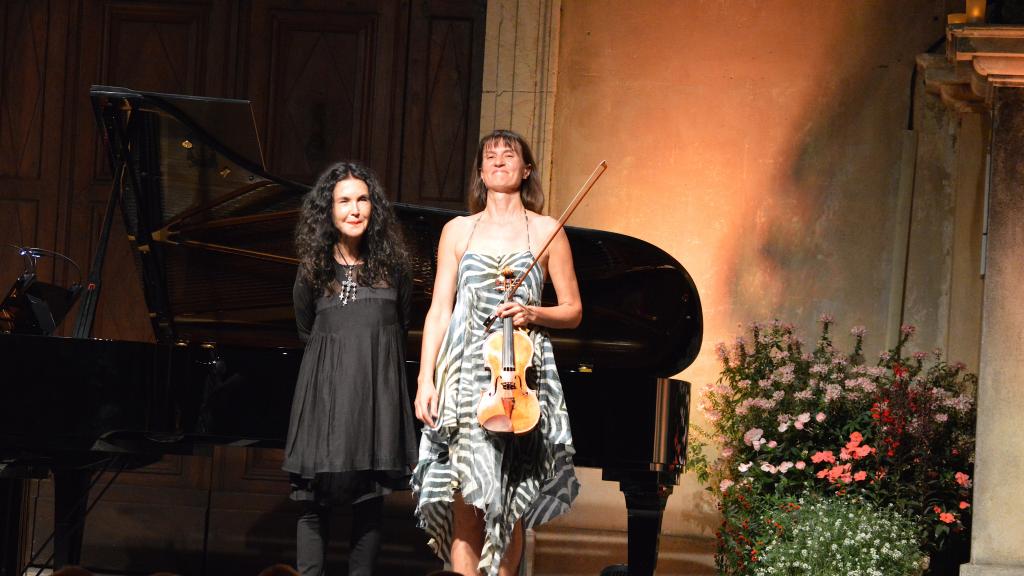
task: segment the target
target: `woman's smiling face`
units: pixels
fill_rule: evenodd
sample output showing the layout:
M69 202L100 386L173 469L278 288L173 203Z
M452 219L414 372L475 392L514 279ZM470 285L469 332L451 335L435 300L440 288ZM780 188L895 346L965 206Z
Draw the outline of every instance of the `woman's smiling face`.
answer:
M505 142L498 140L484 150L480 175L481 179L488 190L502 192L516 192L520 190L523 180L530 174L530 167L525 164L519 151Z
M367 184L361 180L352 177L339 181L335 186L333 192L333 213L334 225L342 236L354 239L361 238L368 226L372 210L369 190Z

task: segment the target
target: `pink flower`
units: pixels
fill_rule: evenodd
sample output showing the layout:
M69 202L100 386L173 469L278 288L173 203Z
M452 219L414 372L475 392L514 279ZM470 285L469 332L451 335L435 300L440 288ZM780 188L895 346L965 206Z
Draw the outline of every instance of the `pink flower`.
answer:
M791 461L786 461L781 463L778 467L778 471L783 474L784 474L795 465Z
M748 462L741 464L738 465L738 471L741 473L746 473L749 468L753 466L752 462L748 461Z
M825 421L826 417L826 415L822 412L820 412L816 414L815 418L816 422L820 423Z
M734 449L731 447L724 447L719 455L723 458L727 458L731 456L734 452Z
M716 353L720 360L727 363L728 359L728 348L724 342L719 342L716 346Z
M970 505L969 503L965 501L961 501L959 504L959 507L961 510L966 509L970 507Z
M768 448L773 449L776 447L777 447L777 442L773 440L772 440L768 442Z
M735 484L734 481L727 479L723 479L720 483L720 491L724 493L727 489Z
M862 481L866 479L867 475L868 474L864 471L858 471L853 475L853 479L856 481Z
M850 334L856 337L863 337L867 332L865 327L861 325L857 325L850 329Z
M767 462L762 462L760 469L770 474L776 473L777 469L775 466Z
M958 471L955 475L956 482L961 486L966 488L970 487L971 481L970 477L966 474Z
M744 443L749 446L761 438L763 434L763 430L759 428L753 428L744 433L743 438Z
M762 438L763 430L759 428L752 428L745 433L743 439L745 444L752 446L755 451L759 451L761 446L768 442L766 439Z
M798 470L803 470L807 467L805 462L801 460L802 461L797 461L794 466Z
M942 512L944 513L939 514L939 520L943 522L949 524L953 523L955 521L955 517L952 513L946 512Z
M853 448L857 446L863 441L863 437L861 433L857 431L855 431L850 434L850 440L846 447Z
M779 433L785 432L788 428L790 423L786 422L782 422L778 427L778 432L781 432ZM797 425L799 427L800 427L798 423Z
M835 457L831 451L820 451L812 455L811 459L813 463L818 463L822 462L835 463Z
M909 336L913 335L916 331L916 327L912 325L902 325L900 330L903 335Z

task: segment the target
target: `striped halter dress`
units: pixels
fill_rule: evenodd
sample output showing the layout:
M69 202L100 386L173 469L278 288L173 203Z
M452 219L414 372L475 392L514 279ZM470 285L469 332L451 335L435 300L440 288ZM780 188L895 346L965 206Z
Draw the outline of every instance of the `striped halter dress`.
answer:
M483 342L492 331L500 330L501 322L494 322L489 332L484 329L485 320L501 302L503 293L495 288L500 271L510 267L517 275L528 267L533 258L530 249L498 256L472 252L467 248L458 265L456 304L436 360L435 381L439 398L439 415L436 428L423 427L418 462L411 483L418 497L416 512L420 525L427 533L432 550L448 563L452 539L452 502L457 491L465 502L483 511L485 534L479 569L489 576L497 575L501 557L509 544L515 523L520 520L529 529L567 512L579 489L572 462L573 446L567 411L548 335L535 327L528 331L535 349L526 382L537 392L541 413L540 422L531 432L522 435L496 434L484 430L477 421L477 407L483 392L493 385L483 359ZM542 269L535 265L516 293L515 300L530 305L538 304L544 281Z

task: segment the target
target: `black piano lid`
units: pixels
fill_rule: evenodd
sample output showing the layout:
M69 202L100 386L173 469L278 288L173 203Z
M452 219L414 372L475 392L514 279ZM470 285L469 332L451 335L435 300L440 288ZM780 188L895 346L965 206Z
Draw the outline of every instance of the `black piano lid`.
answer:
M264 168L249 101L149 93L95 85L89 93L114 166L120 166L120 157L130 157L122 188L122 206L128 231L133 240L156 339L163 342L185 341L297 347L290 291L295 274L293 232L298 209L308 186L271 175ZM691 364L701 347L702 313L696 286L682 265L658 247L630 236L589 229L566 227L584 304L584 322L575 330L551 331L560 368L624 369L651 376L672 376ZM437 243L443 223L462 212L396 203L409 246L414 276L414 315L408 355L415 360L419 351L419 332L432 290ZM555 294L548 284L543 300L553 303Z

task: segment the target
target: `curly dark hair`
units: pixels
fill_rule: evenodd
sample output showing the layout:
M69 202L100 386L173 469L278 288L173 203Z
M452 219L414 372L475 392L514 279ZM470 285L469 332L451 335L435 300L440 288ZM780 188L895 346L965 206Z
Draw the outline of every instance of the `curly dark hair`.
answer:
M364 263L359 273L359 283L366 286L394 285L398 276L407 270L407 256L400 228L393 210L375 173L368 167L358 162L346 161L334 164L322 172L313 188L304 196L295 235L295 243L302 279L317 292L334 293L338 290L334 265L334 246L340 241L340 234L333 221L334 188L338 182L351 177L366 183L370 194L371 210L368 226L361 240L360 253Z
M486 207L487 195L487 190L480 176L483 165L484 152L489 148L501 144L514 149L519 153L525 165L530 168L530 173L523 181L520 190L521 199L526 208L539 213L543 208L545 199L535 161L531 149L523 137L517 133L509 130L496 130L480 139L475 160L475 179L471 184L469 192L468 203L469 213L474 214L481 211Z

